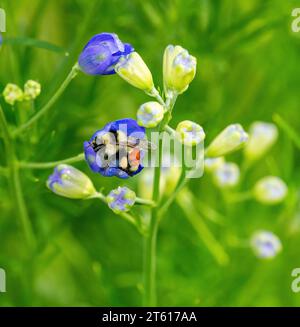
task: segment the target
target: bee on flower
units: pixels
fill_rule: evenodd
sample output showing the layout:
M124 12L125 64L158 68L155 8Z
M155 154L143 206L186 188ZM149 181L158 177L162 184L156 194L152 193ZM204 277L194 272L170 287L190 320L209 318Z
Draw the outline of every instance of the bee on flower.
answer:
M99 173L104 176L116 176L124 179L138 174L143 168L142 161L145 151L151 148L151 144L147 141L144 127L138 125L135 120L127 118L111 122L106 125L95 133L94 134L89 141L84 142L84 150L86 160L92 171Z

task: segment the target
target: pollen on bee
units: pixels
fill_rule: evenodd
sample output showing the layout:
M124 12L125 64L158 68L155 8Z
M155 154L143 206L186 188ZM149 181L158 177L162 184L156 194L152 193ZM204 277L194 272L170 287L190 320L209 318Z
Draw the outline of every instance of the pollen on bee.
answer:
M126 169L128 166L128 161L126 156L123 156L120 160L119 164L122 169Z

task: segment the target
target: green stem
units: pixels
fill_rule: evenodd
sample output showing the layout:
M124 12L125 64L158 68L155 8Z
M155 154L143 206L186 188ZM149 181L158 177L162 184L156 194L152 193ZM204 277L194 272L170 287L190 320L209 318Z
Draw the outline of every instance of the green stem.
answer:
M135 203L137 204L151 206L151 207L155 207L156 205L156 203L152 200L150 200L142 198L136 197Z
M293 127L285 120L278 114L274 114L273 116L273 120L287 135L294 143L299 150L300 148L300 136L296 129Z
M65 90L70 83L75 77L78 73L80 69L79 68L78 63L76 63L72 68L69 74L61 85L55 93L45 105L30 119L24 124L14 131L13 136L15 137L21 134L22 132L30 127L45 114L49 111L49 110L55 103Z
M163 106L165 106L165 103L161 96L156 88L153 88L150 93L147 94L155 98L156 98L157 101Z
M32 248L35 246L35 241L31 223L26 208L20 181L19 170L13 142L10 136L7 122L2 108L0 105L0 124L3 132L4 146L5 144L7 165L9 169L9 175L11 183L11 187L15 203L18 211L18 215L20 219L21 224L23 228L25 237L29 247Z
M117 215L121 217L125 220L133 225L141 232L140 227L138 224L136 219L128 213L124 212ZM103 203L107 204L107 201L105 195L100 192L97 192L97 193L89 197L88 199L92 199L96 198L100 199Z
M151 217L148 235L145 237L144 246L144 306L156 306L156 246L158 226L158 208L153 208L151 213ZM153 194L152 198L155 203L159 203L159 198L160 178L161 170L162 146L162 141L163 140L159 139L158 150L159 157L159 161L157 167L155 167L153 189Z
M186 171L182 170L181 175L175 189L172 193L164 203L159 210L159 214L160 218L161 219L168 209L173 202L176 198L180 192L186 185L188 181L188 180L185 175L185 172Z
M144 306L156 306L156 250L157 236L159 221L159 211L158 207L154 207L151 212L149 228L148 234L145 238L144 245L144 297L143 302ZM162 157L162 141L159 137L158 144L158 165L156 165L154 172L153 191L152 200L158 205L160 198L160 181ZM152 96L155 96L158 101L165 107L165 112L164 118L161 123L159 127L159 132L163 131L171 119L172 115L172 110L175 104L177 96L175 95L170 99L165 102L161 97L156 89L155 90Z
M18 162L19 168L30 169L46 169L54 167L60 164L69 164L79 162L84 160L84 154L82 153L76 156L61 160L58 161L41 163L35 162Z

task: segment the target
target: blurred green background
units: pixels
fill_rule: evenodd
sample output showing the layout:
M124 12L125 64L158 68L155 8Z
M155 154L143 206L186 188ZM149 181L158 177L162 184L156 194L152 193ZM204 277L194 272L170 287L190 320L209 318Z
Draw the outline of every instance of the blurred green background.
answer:
M299 1L265 0L167 0L163 1L129 0L96 1L92 0L0 0L0 7L7 11L7 32L2 34L7 41L0 51L0 91L9 81L22 86L26 80L33 79L41 82L43 91L35 107L40 108L66 76L84 45L93 34L105 31L117 33L121 40L131 43L142 56L152 71L156 84L161 85L162 55L166 44L180 44L198 58L198 74L187 92L180 96L176 105L172 126L185 119L194 120L204 127L208 142L229 123L240 123L247 129L254 120L272 121L273 114L278 112L297 132L299 125L300 33L291 32L291 9L300 6ZM221 221L217 224L203 217L201 208L198 218L204 222L220 246L216 251L230 258L221 262L190 222L178 204L174 203L161 225L158 237L158 304L164 306L300 306L300 295L291 291L291 270L300 266L300 248L299 151L292 137L281 128L279 139L270 152L248 172L240 189L247 190L261 177L272 174L282 177L289 186L289 194L284 204L267 208L253 200L229 206L208 176L190 182L191 200L196 208L200 201L221 214ZM0 293L0 304L4 306L31 305L48 306L53 305L126 306L141 305L142 269L142 239L134 229L115 215L100 201L76 201L58 197L46 189L45 181L52 170L22 171L22 184L28 210L40 248L35 254L27 254L22 232L5 176L0 175L0 266L7 272L7 293ZM81 153L83 141L109 121L126 117L134 118L138 106L150 98L127 84L117 76L93 77L80 74L47 115L34 127L37 139L30 143L26 134L18 142L18 155L24 160L42 162L62 159ZM283 242L283 251L273 260L265 262L257 259L249 248L239 245L240 240L247 240L256 229L272 230ZM90 176L98 188L103 187L107 191L120 185L128 185L136 190L141 174L127 181L97 176L92 173L84 162L76 165ZM0 99L10 123L14 125L14 114L9 106ZM227 159L242 163L242 154L238 153ZM5 164L2 140L0 146L0 164ZM29 42L28 38L46 41L56 46L37 42Z

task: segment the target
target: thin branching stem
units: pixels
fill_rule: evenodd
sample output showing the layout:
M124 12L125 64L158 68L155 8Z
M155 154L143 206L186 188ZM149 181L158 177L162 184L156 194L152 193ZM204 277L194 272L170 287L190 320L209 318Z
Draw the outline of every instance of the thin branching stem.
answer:
M73 157L68 158L61 160L50 162L43 162L45 163L39 162L22 162L22 161L18 163L19 167L19 168L26 169L45 169L52 168L60 164L70 164L82 161L84 160L84 154L82 153L79 154Z
M64 81L55 93L43 107L30 119L13 132L13 137L15 137L19 135L34 124L35 123L49 111L49 110L55 103L65 90L70 83L76 76L80 70L77 62L72 68L70 72Z
M23 228L25 238L29 247L32 248L35 246L35 239L30 219L29 218L22 191L19 173L19 169L17 159L14 148L14 144L9 132L8 125L1 104L0 106L0 125L2 129L2 133L4 141L5 149L6 154L7 166L9 170L9 176L10 184L13 196L15 200L17 210L20 221Z

